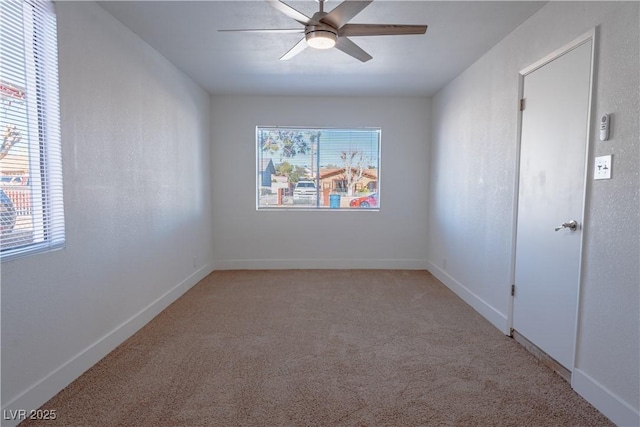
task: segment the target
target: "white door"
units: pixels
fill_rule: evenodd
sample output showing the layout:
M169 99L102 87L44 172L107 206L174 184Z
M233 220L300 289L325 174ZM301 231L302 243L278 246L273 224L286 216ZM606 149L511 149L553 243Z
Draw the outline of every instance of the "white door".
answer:
M513 328L571 372L573 368L582 239L582 223L584 208L585 172L590 96L593 39L588 40L528 73L523 73L523 94L524 102L522 115L515 271L515 293L513 301ZM575 221L576 227L571 226L571 221Z

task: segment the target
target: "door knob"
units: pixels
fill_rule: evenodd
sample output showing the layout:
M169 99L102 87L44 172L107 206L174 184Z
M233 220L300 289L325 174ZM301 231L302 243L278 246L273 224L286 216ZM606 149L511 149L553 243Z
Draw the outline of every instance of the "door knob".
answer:
M571 231L575 231L577 229L578 225L577 221L575 220L571 220L571 221L563 223L561 226L555 228L555 231L558 231L562 229L567 228L571 230Z

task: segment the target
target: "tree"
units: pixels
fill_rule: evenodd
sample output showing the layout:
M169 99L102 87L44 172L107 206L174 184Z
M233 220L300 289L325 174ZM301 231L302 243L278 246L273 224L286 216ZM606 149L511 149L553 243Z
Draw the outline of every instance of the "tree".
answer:
M296 166L294 172L293 170L289 176L289 181L295 183L296 183L302 179L307 177L305 168L298 166Z
M281 176L289 176L293 170L293 166L287 162L285 161L279 164L275 167L276 173L276 175Z
M4 158L9 152L14 145L18 143L21 139L21 135L19 130L17 130L16 126L12 124L8 124L3 132L2 137L2 144L0 147L0 160Z
M276 175L281 176L287 176L290 183L295 183L306 176L306 172L304 168L299 166L294 166L287 162L284 161L276 166Z
M348 197L354 194L356 185L362 177L364 172L364 165L367 164L368 160L362 151L354 150L349 151L341 151L340 157L343 163L345 177Z
M293 129L261 129L259 133L260 148L264 152L268 152L272 155L279 154L281 162L283 158L292 158L299 154L304 154L311 153L312 145L316 141L319 136L319 132L312 132Z

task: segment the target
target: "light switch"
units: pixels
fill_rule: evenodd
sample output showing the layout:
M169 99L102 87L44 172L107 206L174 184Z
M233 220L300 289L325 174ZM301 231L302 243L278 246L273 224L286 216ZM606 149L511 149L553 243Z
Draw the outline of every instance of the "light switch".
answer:
M595 162L594 177L595 180L604 179L610 179L611 177L612 159L612 155L607 155L605 156L600 156L595 158Z

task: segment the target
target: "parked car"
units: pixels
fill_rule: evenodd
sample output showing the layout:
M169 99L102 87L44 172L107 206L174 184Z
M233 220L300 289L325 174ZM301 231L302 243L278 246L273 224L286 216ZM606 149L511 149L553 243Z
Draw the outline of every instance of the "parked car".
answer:
M310 204L315 202L317 197L317 189L314 181L305 180L303 181L299 181L297 182L293 192L293 198L294 204Z
M16 220L16 212L12 201L2 189L0 189L0 232L3 234L10 232L14 227Z
M353 199L350 203L350 207L367 208L374 207L378 207L378 197L377 193L373 193L366 196L360 197Z

